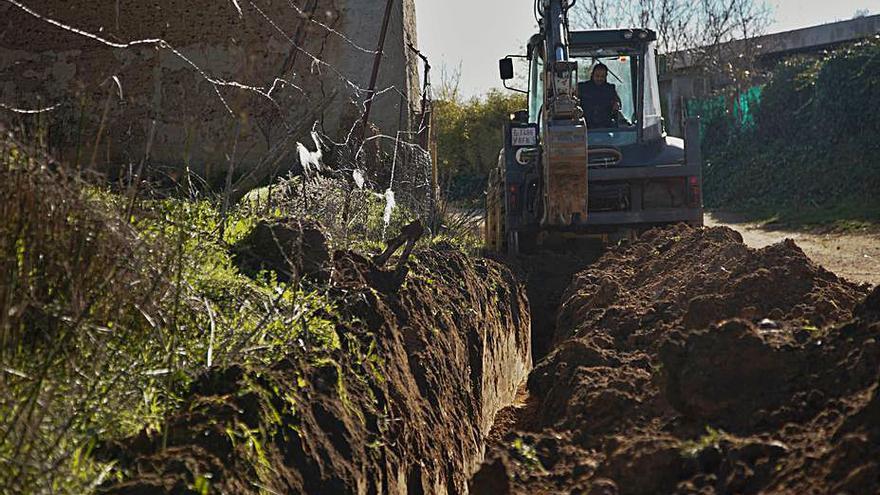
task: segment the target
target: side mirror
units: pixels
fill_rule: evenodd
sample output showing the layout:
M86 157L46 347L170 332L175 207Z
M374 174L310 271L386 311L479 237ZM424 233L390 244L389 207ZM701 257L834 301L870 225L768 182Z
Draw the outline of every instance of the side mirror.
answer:
M528 94L528 91L508 86L508 81L513 79L514 77L513 58L520 58L525 59L528 57L521 55L509 55L499 61L500 76L503 81L503 86L507 89L524 94Z
M499 61L500 78L504 81L510 80L514 78L513 60L510 58L504 58Z

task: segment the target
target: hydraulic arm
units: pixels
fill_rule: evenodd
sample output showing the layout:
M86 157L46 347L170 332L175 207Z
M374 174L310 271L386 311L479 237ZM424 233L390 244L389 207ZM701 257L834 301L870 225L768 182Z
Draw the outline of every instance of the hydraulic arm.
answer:
M544 141L544 151L542 158L544 214L540 224L547 226L565 226L586 220L588 199L587 162L587 130L577 93L577 63L569 60L568 43L568 10L576 3L559 0L538 0L537 8L545 38L545 70L541 77L545 77L545 95L542 113L542 121Z

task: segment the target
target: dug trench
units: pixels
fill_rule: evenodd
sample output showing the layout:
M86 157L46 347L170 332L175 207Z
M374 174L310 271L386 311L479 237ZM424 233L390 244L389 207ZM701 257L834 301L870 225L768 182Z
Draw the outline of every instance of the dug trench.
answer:
M124 465L126 477L103 486L103 493L229 493L579 493L583 494L868 493L880 492L880 291L845 281L811 262L791 241L756 250L746 247L738 233L726 228L696 229L680 226L647 232L637 241L611 249L597 261L591 253L539 255L503 263L469 257L445 245L416 252L392 268L381 256L371 260L351 252L336 252L322 263L299 262L299 276L325 279L341 304L333 318L341 345L331 350L303 339L285 359L268 367L237 367L210 371L194 384L187 402L162 430L102 446L98 454ZM298 245L322 242L313 230L292 236ZM272 253L257 253L257 260L271 258Z
M562 298L549 341L549 353L536 363L519 402L499 413L484 463L469 482L470 493L589 494L855 494L880 493L880 289L853 284L814 264L793 242L787 241L757 250L745 246L739 233L724 227L701 229L679 226L649 231L637 241L611 249L595 263L575 275ZM552 291L541 291L539 286L529 292L550 298L545 307L552 309ZM550 263L563 273L559 260ZM536 321L549 316L533 314Z

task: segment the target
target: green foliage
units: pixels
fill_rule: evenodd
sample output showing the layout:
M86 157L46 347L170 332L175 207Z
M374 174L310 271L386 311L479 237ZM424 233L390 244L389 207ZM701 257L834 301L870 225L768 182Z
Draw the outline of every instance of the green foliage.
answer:
M435 118L438 141L438 162L444 183L449 192L450 199L464 199L481 197L488 171L497 164L499 152L503 146L502 128L511 113L526 108L527 104L524 94L491 90L481 98L462 99L456 92L447 92L444 98L435 102Z
M711 446L717 446L727 435L724 431L707 426L706 429L706 433L698 439L684 442L681 443L680 450L682 456L689 458L696 458L701 451Z
M208 478L202 475L197 476L194 484L192 488L194 491L200 495L208 495L210 492L210 482Z
M397 197L387 227L384 219L387 202L385 196L366 187L362 189L350 189L349 185L342 181L322 177L306 180L302 177L295 177L281 183L272 199L275 209L287 216L298 218L309 218L319 222L328 236L338 248L370 253L380 252L385 248L384 239L397 235L404 226L419 217L418 213L411 208L404 198ZM252 205L253 197L249 195L243 202L241 211L248 211ZM346 202L348 221L343 221Z
M745 125L730 112L704 114L705 193L707 206L779 216L782 221L824 223L841 220L876 221L880 220L880 150L880 114L872 110L880 107L880 41L874 40L838 50L818 60L796 59L782 62L773 70L770 81L763 87L759 103L754 110L754 125Z
M224 218L215 202L200 200L131 201L128 196L90 185L75 174L49 170L40 159L27 155L17 143L0 141L0 283L0 485L16 493L88 493L113 473L113 465L96 462L90 454L96 443L133 434L143 428L158 431L169 413L178 407L190 381L207 368L238 363L273 363L290 352L292 342L304 341L313 349L334 352L342 347L335 328L338 312L325 287L280 283L274 273L263 273L255 281L237 272L227 246L246 235L259 219L246 208L233 208ZM194 489L203 492L209 485L201 483Z
M531 471L545 472L545 469L537 455L535 447L525 442L523 438L518 437L512 442L511 446L513 454Z
M463 205L461 201L455 204L445 201L440 204L439 212L440 228L437 234L426 242L431 247L441 247L452 246L465 253L472 254L478 254L483 247L482 230L482 213L483 205L471 206Z
M805 121L811 124L810 105L815 85L815 75L820 65L818 61L809 59L792 59L781 62L773 72L771 82L763 88L761 101L757 109L755 118L761 131L768 139L794 141L799 139L798 132L803 130Z

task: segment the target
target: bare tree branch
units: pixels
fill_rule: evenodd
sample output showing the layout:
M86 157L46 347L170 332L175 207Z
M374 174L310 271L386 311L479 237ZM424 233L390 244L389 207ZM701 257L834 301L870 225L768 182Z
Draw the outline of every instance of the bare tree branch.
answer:
M612 2L608 0L587 0L578 3L573 13L573 24L579 28L600 28L633 27L654 29L658 36L658 50L667 56L671 67L685 66L726 79L733 87L742 88L755 76L754 64L759 51L754 39L765 32L772 17L770 7L761 0L637 0L629 2Z

